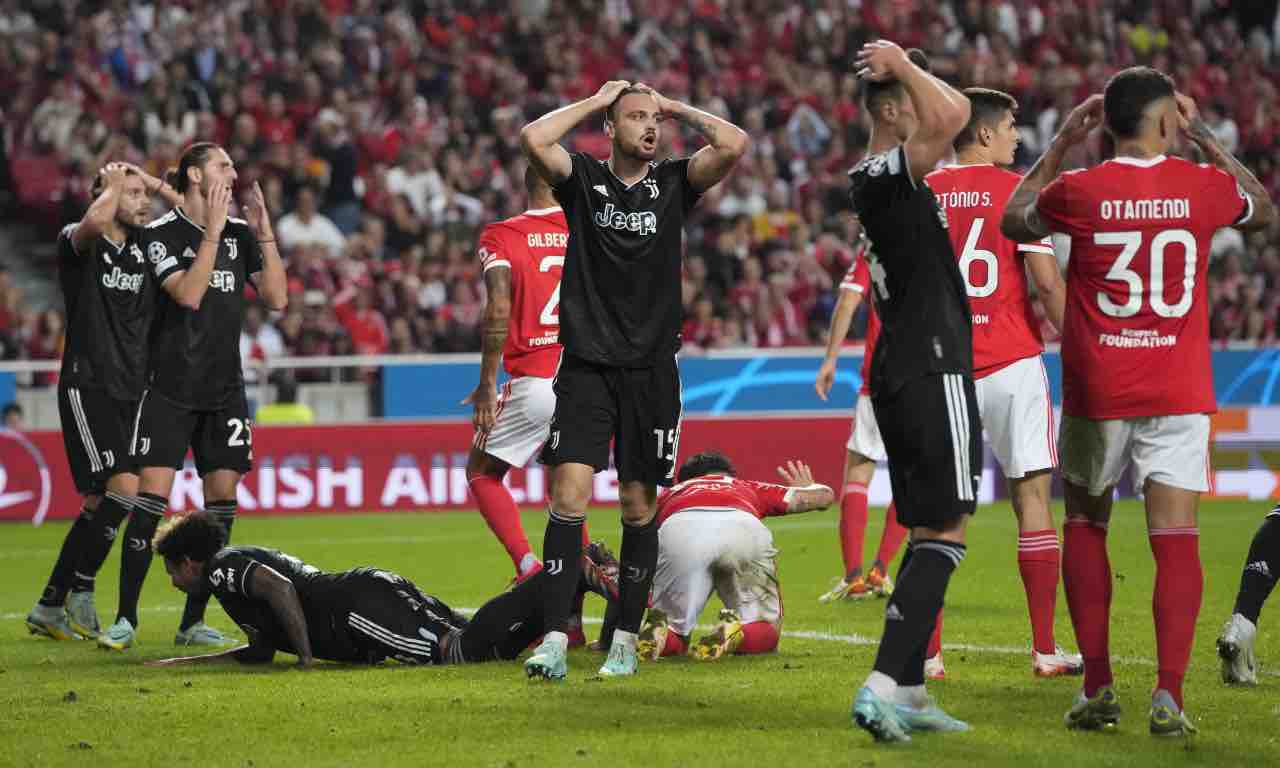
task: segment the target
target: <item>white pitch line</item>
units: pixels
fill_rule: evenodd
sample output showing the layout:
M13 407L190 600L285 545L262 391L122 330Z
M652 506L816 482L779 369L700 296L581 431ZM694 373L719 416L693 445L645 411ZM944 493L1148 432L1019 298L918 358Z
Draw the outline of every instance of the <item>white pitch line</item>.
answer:
M880 643L878 638L856 634L845 634L806 630L782 631L783 637L805 640L832 642L861 647L875 647ZM942 647L944 651L977 653L1010 656L1025 656L1030 654L1030 647L983 645L964 643L944 643ZM1116 656L1111 658L1114 664L1150 667L1156 666L1156 661L1142 657ZM162 605L139 609L145 613L176 613L183 611L184 605ZM27 614L19 612L0 613L0 620L23 620ZM583 616L583 624L597 625L604 621L601 617ZM479 609L472 607L454 608L459 613L472 615ZM1260 674L1273 677L1280 677L1280 670L1264 670ZM699 625L695 628L704 631L712 629L712 625Z

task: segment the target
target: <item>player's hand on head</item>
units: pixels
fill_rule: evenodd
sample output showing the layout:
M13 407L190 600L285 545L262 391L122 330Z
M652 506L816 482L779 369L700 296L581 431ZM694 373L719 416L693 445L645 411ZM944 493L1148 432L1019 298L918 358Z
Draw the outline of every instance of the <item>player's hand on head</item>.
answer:
M631 86L631 82L624 80L609 81L602 85L597 94L601 101L607 105L612 103L621 93L625 89Z
M822 400L826 401L833 386L836 371L836 367L834 363L824 361L820 368L815 381L815 391Z
M1059 130L1059 135L1069 144L1075 144L1084 140L1093 129L1101 125L1103 117L1103 96L1099 94L1093 94L1071 111Z
M122 183L126 175L128 168L128 164L121 162L109 162L99 172L103 177L104 185L113 186Z
M476 430L482 433L486 433L491 430L496 422L496 388L482 384L478 386L460 403L464 405L470 404L474 406L473 419L473 425Z
M859 51L854 67L858 77L877 82L893 79L901 70L902 66L910 66L910 61L905 51L899 46L891 41L881 39L865 43Z
M1198 141L1202 137L1192 130L1193 124L1200 119L1198 108L1194 100L1190 96L1176 91L1174 96L1179 116L1179 128L1194 141Z

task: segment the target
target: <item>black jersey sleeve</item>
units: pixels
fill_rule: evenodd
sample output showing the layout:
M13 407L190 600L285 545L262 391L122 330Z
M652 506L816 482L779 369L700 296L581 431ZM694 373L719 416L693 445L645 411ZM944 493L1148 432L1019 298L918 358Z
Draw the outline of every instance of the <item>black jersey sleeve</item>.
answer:
M79 224L78 222L66 225L59 234L57 241L57 252L59 260L63 262L71 261L78 258L80 255L75 246L74 239L74 234Z
M573 152L569 154L571 161L571 170L569 176L552 186L553 195L565 211L573 210L582 186L582 179L586 178L584 165L591 160L583 153Z
M905 152L905 145L900 144L892 149L866 158L849 171L851 202L855 211L862 220L865 227L874 216L888 207L910 196L916 189L916 182L911 176Z
M688 171L692 157L672 159L664 160L659 166L659 174L674 177L682 196L682 210L687 215L701 198L704 192L695 188L689 180ZM660 180L660 185L665 187L664 180Z
M153 226L142 231L142 246L152 270L159 284L163 284L168 277L180 271L185 270L187 266L183 251L186 246L175 236L176 232L173 228L161 226Z
M253 597L250 591L250 573L264 565L241 552L231 549L223 549L216 554L207 566L204 584L209 593L218 598L233 596Z

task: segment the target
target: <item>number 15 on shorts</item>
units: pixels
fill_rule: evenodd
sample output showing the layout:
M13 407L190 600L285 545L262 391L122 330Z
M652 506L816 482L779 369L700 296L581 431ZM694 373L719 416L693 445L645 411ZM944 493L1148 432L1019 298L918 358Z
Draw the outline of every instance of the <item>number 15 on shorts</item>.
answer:
M674 428L664 430L660 428L654 428L653 432L655 436L657 445L657 459L664 461L674 461L676 446L678 442L678 430Z

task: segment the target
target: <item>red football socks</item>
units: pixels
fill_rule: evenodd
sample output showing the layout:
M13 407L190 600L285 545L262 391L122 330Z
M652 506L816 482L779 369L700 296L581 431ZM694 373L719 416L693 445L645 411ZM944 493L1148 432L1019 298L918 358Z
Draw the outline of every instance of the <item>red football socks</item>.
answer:
M1109 623L1112 594L1112 574L1106 547L1107 527L1082 520L1070 519L1065 522L1063 532L1062 577L1070 613L1080 651L1084 660L1084 689L1086 696L1093 697L1100 687L1112 685L1113 680L1109 651Z
M1032 628L1034 649L1041 654L1053 654L1057 648L1054 634L1054 616L1060 569L1060 557L1059 544L1056 531L1052 529L1019 533L1017 558L1019 571L1024 585Z
M868 487L860 483L847 483L841 503L840 538L846 576L862 568L862 550L865 530L867 523L868 501Z
M519 577L521 560L532 551L520 519L519 510L511 494L501 481L486 475L482 475L469 480L469 488L476 499L480 511L488 525L510 556ZM584 539L587 533L583 525Z
M1156 574L1153 598L1153 611L1157 641L1158 675L1157 688L1167 690L1181 709L1183 705L1182 683L1191 655L1196 623L1201 605L1203 590L1203 573L1198 548L1198 527L1152 529L1149 533L1150 546L1156 562Z
M779 629L773 624L766 621L756 621L742 625L743 639L735 654L756 654L772 652L777 648L780 635Z
M907 528L898 523L895 504L891 503L885 512L885 523L876 557L876 561L885 565L886 569L893 560L909 532Z

